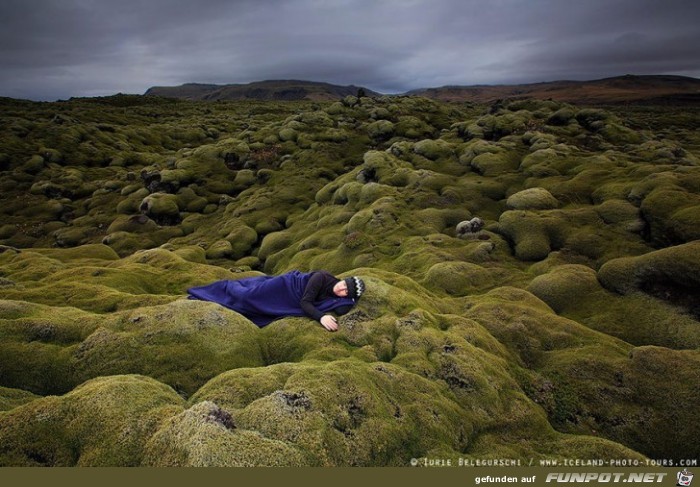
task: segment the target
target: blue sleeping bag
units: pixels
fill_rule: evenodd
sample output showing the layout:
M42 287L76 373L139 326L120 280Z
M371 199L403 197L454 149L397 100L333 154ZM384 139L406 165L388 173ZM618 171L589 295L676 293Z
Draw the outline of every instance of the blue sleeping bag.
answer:
M190 299L196 299L214 302L240 313L258 326L263 327L275 320L288 316L307 316L300 304L307 284L312 273L303 273L299 271L292 271L278 276L259 276L234 280L221 280L205 286L191 288L187 290ZM356 303L352 298L332 297L313 304L316 308L325 313L344 306L352 306Z

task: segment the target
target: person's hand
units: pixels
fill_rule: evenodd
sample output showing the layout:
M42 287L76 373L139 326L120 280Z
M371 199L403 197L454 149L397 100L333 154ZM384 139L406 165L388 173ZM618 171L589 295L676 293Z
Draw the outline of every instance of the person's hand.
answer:
M330 315L324 315L321 319L320 321L323 327L325 328L329 331L337 331L338 327L337 321L336 320L334 316Z

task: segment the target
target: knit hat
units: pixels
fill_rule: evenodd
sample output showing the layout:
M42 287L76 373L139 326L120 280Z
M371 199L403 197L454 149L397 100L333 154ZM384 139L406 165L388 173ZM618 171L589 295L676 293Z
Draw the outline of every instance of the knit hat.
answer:
M358 277L355 276L344 279L344 280L347 285L348 293L348 297L355 299L359 299L363 293L365 289L365 285L363 281Z

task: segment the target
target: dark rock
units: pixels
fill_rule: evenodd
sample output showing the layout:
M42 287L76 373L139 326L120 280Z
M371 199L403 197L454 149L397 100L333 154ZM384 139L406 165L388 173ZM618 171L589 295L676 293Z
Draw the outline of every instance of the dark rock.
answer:
M132 216L129 220L130 223L136 223L140 225L143 225L149 222L150 220L148 216L141 214L143 215L136 215Z
M40 323L36 323L31 326L28 333L30 341L50 341L54 339L56 335L57 329L55 325L51 324Z
M172 194L176 193L178 188L173 184L169 182L163 182L162 177L159 171L143 169L141 172L141 178L143 181L145 186L150 193L167 193Z
M228 152L224 154L224 162L227 167L232 170L239 170L244 168L244 161L241 160L238 154L233 152Z
M275 394L291 412L301 412L310 410L312 406L310 398L303 392L297 393L285 391L277 391Z
M475 217L470 220L460 222L456 227L456 231L458 238L469 234L474 234L478 232L482 229L484 225L484 221L479 217Z
M210 411L206 418L207 421L220 424L229 430L234 430L236 427L233 418L229 412L218 407L217 407Z
M376 169L372 167L368 168L365 168L360 171L357 176L357 181L365 184L371 182L378 182L378 178L376 173Z

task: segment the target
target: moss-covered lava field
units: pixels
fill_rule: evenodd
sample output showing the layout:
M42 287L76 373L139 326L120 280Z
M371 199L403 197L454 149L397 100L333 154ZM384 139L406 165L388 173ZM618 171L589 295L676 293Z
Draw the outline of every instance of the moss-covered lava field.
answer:
M514 459L526 464L545 459L683 459L700 457L700 425L696 416L700 387L700 112L680 107L582 107L550 101L522 100L483 105L449 104L418 97L348 97L338 102L192 102L152 97L118 96L45 103L0 99L0 466L88 466L409 465L411 458ZM218 280L287 272L294 269L362 276L368 291L332 334L305 317L279 320L261 330L239 314L212 303L186 299L186 289Z

